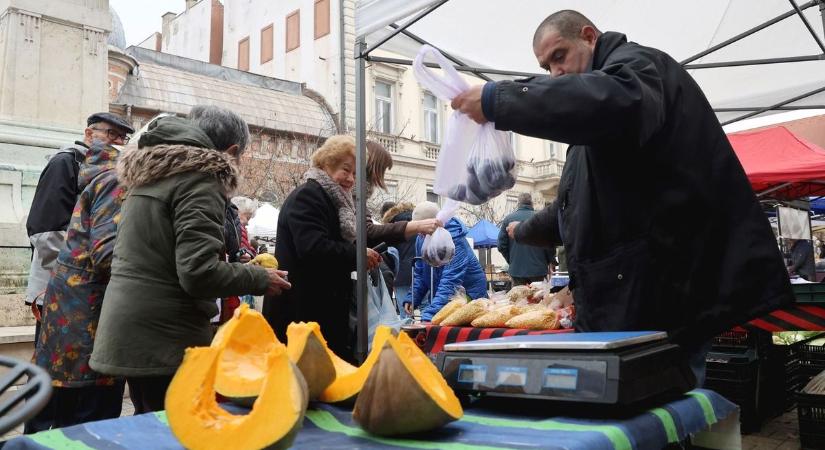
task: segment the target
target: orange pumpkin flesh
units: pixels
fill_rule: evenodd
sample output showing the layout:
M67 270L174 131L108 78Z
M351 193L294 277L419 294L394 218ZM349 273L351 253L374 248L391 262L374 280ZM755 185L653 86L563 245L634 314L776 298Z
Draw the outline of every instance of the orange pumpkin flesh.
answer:
M290 323L287 330L288 353L291 361L298 366L307 382L310 400L316 400L321 394L336 378L336 369L332 358L333 354L328 348L326 342L321 333L319 325L315 322L305 323Z
M248 415L234 415L224 410L217 404L213 385L218 369L221 349L213 347L189 348L168 389L165 400L166 412L171 430L184 447L193 450L220 450L230 448L240 450L268 448L281 449L289 447L302 424L307 405L306 385L300 372L289 360L284 345L278 345L266 355L265 375L259 396Z
M376 361L357 398L353 412L353 418L362 428L373 434L386 436L419 432L435 429L462 417L463 410L458 399L438 370L429 359L406 334L402 333L396 338L390 337L385 340Z

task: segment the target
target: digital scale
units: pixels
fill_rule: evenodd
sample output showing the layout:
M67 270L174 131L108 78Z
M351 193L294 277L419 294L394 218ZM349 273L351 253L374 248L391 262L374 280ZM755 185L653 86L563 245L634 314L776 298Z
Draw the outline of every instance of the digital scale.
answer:
M517 336L448 344L438 356L436 363L449 385L459 394L480 394L492 396L527 398L571 402L605 404L630 404L665 395L683 393L695 387L695 379L679 346L669 342L665 332L628 332L573 333Z

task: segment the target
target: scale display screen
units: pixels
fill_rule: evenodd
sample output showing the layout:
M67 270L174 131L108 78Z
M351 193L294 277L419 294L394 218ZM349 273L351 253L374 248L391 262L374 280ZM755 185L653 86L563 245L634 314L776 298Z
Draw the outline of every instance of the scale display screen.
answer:
M461 364L459 367L457 380L462 383L483 383L486 381L487 365L465 364Z
M546 368L544 371L544 380L543 387L549 389L576 390L578 378L578 369L572 368Z
M496 384L500 386L524 386L527 381L527 374L528 370L526 367L512 366L498 366L497 371Z

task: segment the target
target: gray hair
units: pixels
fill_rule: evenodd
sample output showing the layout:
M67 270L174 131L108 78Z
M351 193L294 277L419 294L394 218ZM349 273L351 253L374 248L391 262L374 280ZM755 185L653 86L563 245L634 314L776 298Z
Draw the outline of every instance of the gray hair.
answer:
M547 32L551 30L556 30L560 36L566 39L571 40L580 38L581 29L585 26L590 26L595 30L597 35L601 34L598 28L585 16L577 11L571 10L562 10L552 14L543 20L536 29L533 40L533 47L537 46Z
M205 132L215 145L217 150L224 151L233 145L238 144L238 154L242 153L245 149L250 139L250 132L247 124L239 115L232 111L222 107L211 105L195 105L191 110L188 117L200 128Z
M257 201L246 197L240 196L236 196L231 199L231 201L238 209L239 213L253 214L257 211L258 205Z
M527 205L531 206L533 205L533 201L532 196L530 193L520 193L518 197L518 204L521 205Z

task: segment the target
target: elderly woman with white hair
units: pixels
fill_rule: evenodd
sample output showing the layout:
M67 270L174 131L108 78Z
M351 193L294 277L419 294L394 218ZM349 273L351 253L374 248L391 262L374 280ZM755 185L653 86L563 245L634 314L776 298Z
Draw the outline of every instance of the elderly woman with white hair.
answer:
M485 274L466 237L468 230L460 219L453 217L446 223L445 228L451 235L455 248L455 253L450 263L443 267L433 268L419 258L415 262L412 290L403 301L405 310L411 315L414 308L421 307L421 321L428 322L449 300L461 286L471 299L483 298L487 296L487 283ZM435 217L439 210L438 204L426 201L418 204L413 211L412 216L413 220L421 220ZM422 256L423 236L416 238L416 257ZM432 302L425 303L424 299L430 297L431 293Z

